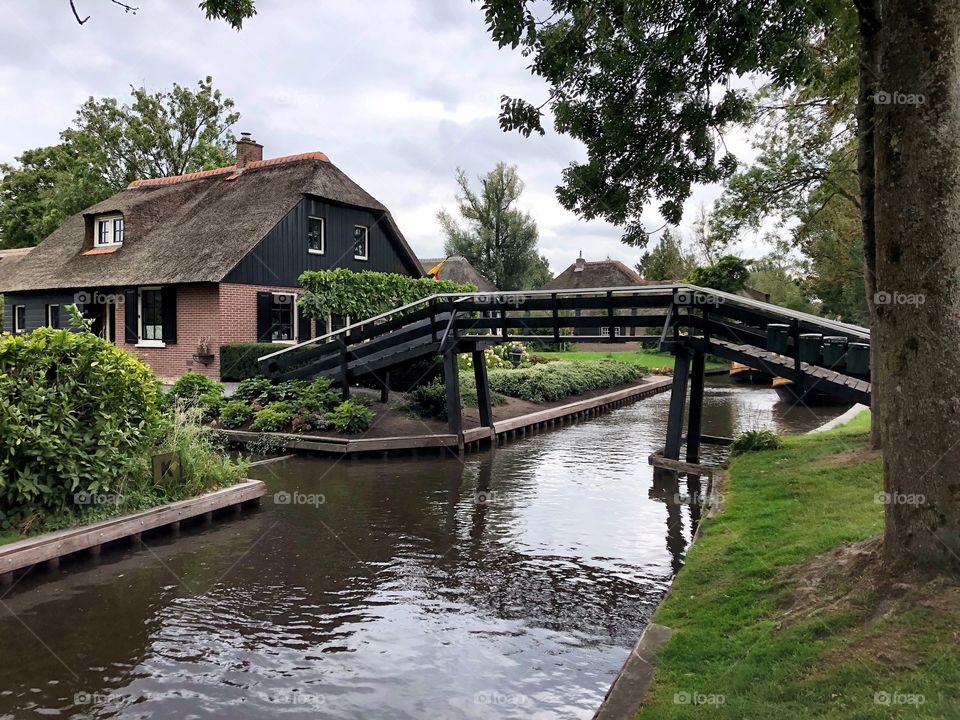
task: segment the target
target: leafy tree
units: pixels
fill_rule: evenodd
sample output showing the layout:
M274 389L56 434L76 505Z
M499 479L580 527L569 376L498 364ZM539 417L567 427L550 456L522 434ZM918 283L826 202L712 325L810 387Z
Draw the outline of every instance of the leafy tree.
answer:
M35 245L73 214L108 197L137 179L178 174L232 164L234 139L229 130L239 118L232 101L213 88L212 79L207 76L194 91L176 84L169 91L152 93L143 88L131 88L132 104L121 104L114 98L89 99L78 109L73 125L61 133L61 141L58 145L26 151L17 158L18 166L0 163L0 247L19 247Z
M730 293L737 293L743 290L750 275L749 262L735 256L729 255L720 258L714 264L694 269L687 278L687 282L698 286L711 288Z
M535 221L526 213L515 207L524 189L515 167L501 162L489 173L480 177L480 191L473 191L464 170L457 169L457 182L461 192L457 195L459 213L466 222L464 227L446 210L438 211L438 219L446 236L445 251L446 255L462 255L501 290L520 290L540 287L550 278L548 261L538 253L538 231Z
M804 263L791 258L789 241L775 241L775 251L751 263L749 276L746 285L755 289L769 294L771 303L795 310L814 314L818 314L818 307L810 301L808 288L801 280L806 269Z
M673 233L666 227L659 241L652 250L645 252L636 267L637 272L645 279L654 280L676 280L687 277L696 266L696 258L684 250L680 236Z
M201 0L198 7L204 11L205 15L208 20L220 19L225 21L237 30L241 29L243 21L255 15L256 11L253 0ZM78 24L83 25L90 19L89 15L81 18L76 5L77 0L69 0L69 5ZM136 14L140 8L119 0L111 0L113 4L118 6L128 13Z

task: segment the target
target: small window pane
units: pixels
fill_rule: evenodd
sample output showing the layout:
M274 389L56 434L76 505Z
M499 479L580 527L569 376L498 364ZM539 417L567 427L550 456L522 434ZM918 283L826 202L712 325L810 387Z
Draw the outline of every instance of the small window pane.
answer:
M113 221L113 242L118 244L123 242L124 230L124 222L123 218L118 218Z
M310 217L308 220L308 231L307 235L308 241L308 249L315 252L320 253L324 253L324 218Z
M162 341L163 335L161 293L159 289L141 290L141 340Z
M18 305L14 307L14 332L19 333L25 330L25 305Z
M47 323L50 328L56 329L60 329L60 306L53 304L47 306Z
M98 244L104 245L110 243L110 228L109 221L100 221L98 224Z
M368 228L364 226L355 226L354 230L355 252L355 259L367 259L368 243Z
M272 325L271 340L278 342L285 342L294 340L295 326L295 296L291 294L274 294L271 312L271 321Z

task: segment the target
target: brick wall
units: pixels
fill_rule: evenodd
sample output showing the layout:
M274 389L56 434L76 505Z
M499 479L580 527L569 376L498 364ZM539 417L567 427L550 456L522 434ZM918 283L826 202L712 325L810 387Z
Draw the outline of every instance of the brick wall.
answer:
M172 382L190 369L219 381L219 287L213 283L204 284L183 285L177 286L177 342L161 348L142 348L125 342L125 304L119 303L116 309L116 345L136 355L150 366L164 382ZM205 366L193 359L200 337L206 337L216 357L209 366ZM118 296L123 298L122 289L117 289ZM136 306L131 311L138 312Z
M220 344L257 341L257 293L261 291L284 292L302 292L302 288L263 286L224 283L220 284L207 283L177 286L177 343L161 348L142 348L125 342L124 322L125 308L122 302L116 308L116 334L118 346L136 355L150 366L165 382L171 382L189 370L206 375L216 380L220 379ZM201 337L206 337L215 356L213 363L206 367L192 358ZM117 289L118 297L123 298L122 289ZM311 324L311 336L315 331L315 325Z

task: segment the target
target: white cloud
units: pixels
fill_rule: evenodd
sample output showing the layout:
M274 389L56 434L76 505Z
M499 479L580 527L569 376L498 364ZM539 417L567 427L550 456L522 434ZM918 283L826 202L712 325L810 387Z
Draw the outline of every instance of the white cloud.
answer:
M192 1L158 0L144 1L136 17L100 0L76 0L79 12L92 18L81 28L65 3L0 0L0 12L6 21L0 29L0 161L10 161L24 149L56 142L59 131L69 124L78 105L89 96L128 97L130 84L162 89L176 82L188 85L209 74L243 114L239 129L251 130L269 157L318 149L391 209L415 250L426 256L441 254L442 244L435 211L455 205L454 169L459 166L475 177L502 159L516 165L528 189L522 203L540 226L542 251L559 272L582 250L587 258L615 257L632 265L640 253L619 243L619 229L601 221L584 222L561 207L553 192L564 166L585 154L577 142L555 134L527 139L500 131L497 119L501 94L545 99L547 88L526 69L527 61L517 52L497 49L486 31L480 6L463 0L382 0L360 3L323 0L308 3L282 0L258 3L259 13L238 33L223 23L208 23ZM698 203L713 200L719 188L698 188L685 207L684 227L688 228ZM727 144L736 151L748 148L747 137L732 137ZM653 206L644 218L655 228L662 222Z

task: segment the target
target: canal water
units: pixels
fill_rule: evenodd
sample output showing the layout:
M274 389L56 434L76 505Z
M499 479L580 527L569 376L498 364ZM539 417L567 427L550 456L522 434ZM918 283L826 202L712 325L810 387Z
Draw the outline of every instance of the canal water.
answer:
M105 551L99 562L86 559L20 582L0 600L0 718L66 717L87 718L586 718L592 715L684 558L698 517L681 495L700 491L694 483L655 482L646 456L663 442L668 395L664 393L582 424L539 434L462 460L452 455L381 461L295 459L253 469L270 487L262 509L203 528L147 538L145 548ZM845 409L782 408L771 390L738 386L712 380L706 398L704 433L722 435L762 427L798 433L819 425Z

